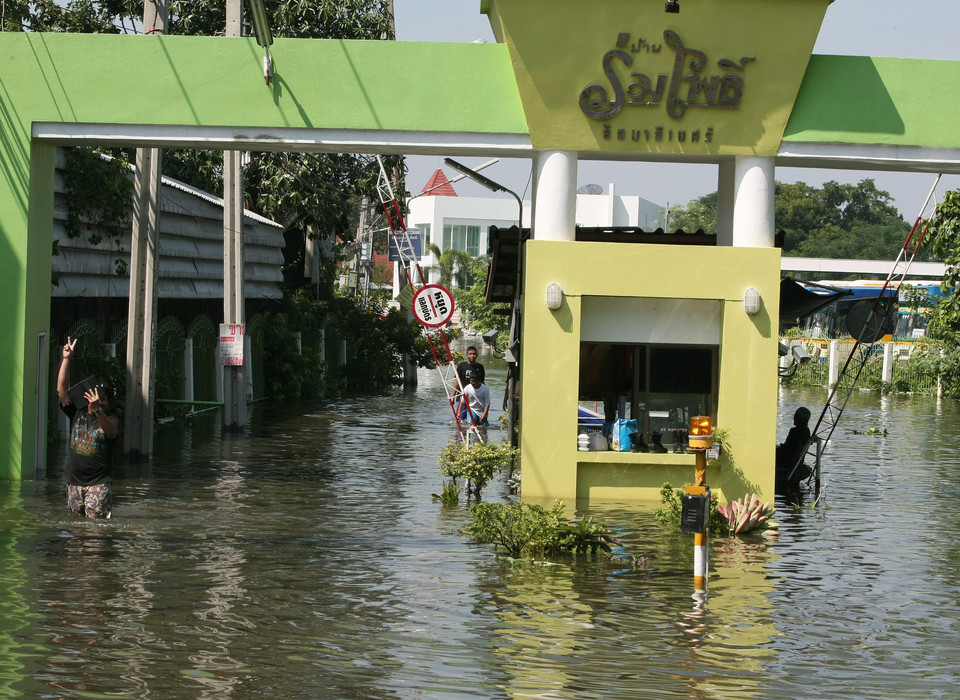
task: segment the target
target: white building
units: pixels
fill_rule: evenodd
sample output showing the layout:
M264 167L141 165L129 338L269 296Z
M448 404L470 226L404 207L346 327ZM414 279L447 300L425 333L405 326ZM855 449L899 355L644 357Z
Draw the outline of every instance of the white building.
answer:
M513 197L460 197L442 171L438 169L418 194L408 201L407 229L418 228L421 234L423 256L420 263L428 282L437 282L438 273L429 269L437 264L437 258L429 251L428 243L435 245L441 252L449 248L468 252L473 257L487 254L489 227L507 228L519 224L520 208ZM653 231L662 226L664 218L664 208L638 196L617 195L611 182L605 195L597 185L587 185L577 195L576 224L582 227L630 227ZM523 203L522 226L529 227L531 222L531 203L526 199ZM401 272L396 265L394 273L394 291L398 290ZM588 191L599 191L594 195Z

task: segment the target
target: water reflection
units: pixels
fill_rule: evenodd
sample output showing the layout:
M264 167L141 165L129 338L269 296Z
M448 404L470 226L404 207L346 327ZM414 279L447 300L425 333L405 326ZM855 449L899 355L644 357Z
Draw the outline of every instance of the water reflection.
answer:
M458 532L470 518L465 505L444 509L429 498L443 480L435 457L454 433L441 386L427 373L419 390L322 406L258 407L246 433L221 435L214 416L200 416L189 426L163 426L152 464L123 466L115 487L115 518L104 522L80 521L67 514L55 464L48 480L0 487L0 693L33 697L321 697L354 698L681 697L685 698L946 697L955 695L960 645L956 549L949 544L960 523L954 449L957 404L916 397L852 396L824 463L824 497L815 507L779 505L780 538L713 539L708 596L693 598L692 537L662 529L651 513L656 504L576 504L615 528L631 558L514 566ZM779 405L783 439L797 405L818 406L823 392L786 390ZM492 392L502 391L505 373L484 358ZM502 482L488 486L489 499L506 497Z

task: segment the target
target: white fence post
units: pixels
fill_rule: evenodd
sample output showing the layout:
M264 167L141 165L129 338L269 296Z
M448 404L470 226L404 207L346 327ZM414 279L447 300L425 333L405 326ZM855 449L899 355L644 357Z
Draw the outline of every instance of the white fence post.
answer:
M828 386L831 387L835 386L838 380L839 370L838 342L835 340L831 340L829 344L829 353L828 360L829 364L828 375Z
M195 396L194 389L194 359L193 338L185 338L184 343L183 370L183 394L185 399L189 401L193 401Z
M892 372L894 357L894 348L893 343L889 342L883 343L884 349L883 354L882 375L881 377L883 382L888 383L892 381Z

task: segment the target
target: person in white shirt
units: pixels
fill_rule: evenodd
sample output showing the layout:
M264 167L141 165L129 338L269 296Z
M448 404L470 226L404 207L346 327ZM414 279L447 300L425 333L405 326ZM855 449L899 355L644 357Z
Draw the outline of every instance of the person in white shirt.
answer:
M478 372L468 371L469 379L470 383L464 387L463 394L466 405L473 414L473 421L478 426L484 426L488 425L488 415L490 407L490 395L488 387L483 383ZM469 418L464 411L463 418Z

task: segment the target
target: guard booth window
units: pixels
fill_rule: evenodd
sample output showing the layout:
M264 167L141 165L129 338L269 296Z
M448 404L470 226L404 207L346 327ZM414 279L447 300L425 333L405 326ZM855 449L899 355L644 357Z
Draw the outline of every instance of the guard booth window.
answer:
M581 342L578 396L583 408L596 411L610 421L620 418L636 418L644 439L649 440L651 433L661 432L663 444L672 443L675 432L688 429L690 416L709 415L715 419L718 370L718 348L714 346L627 344Z

